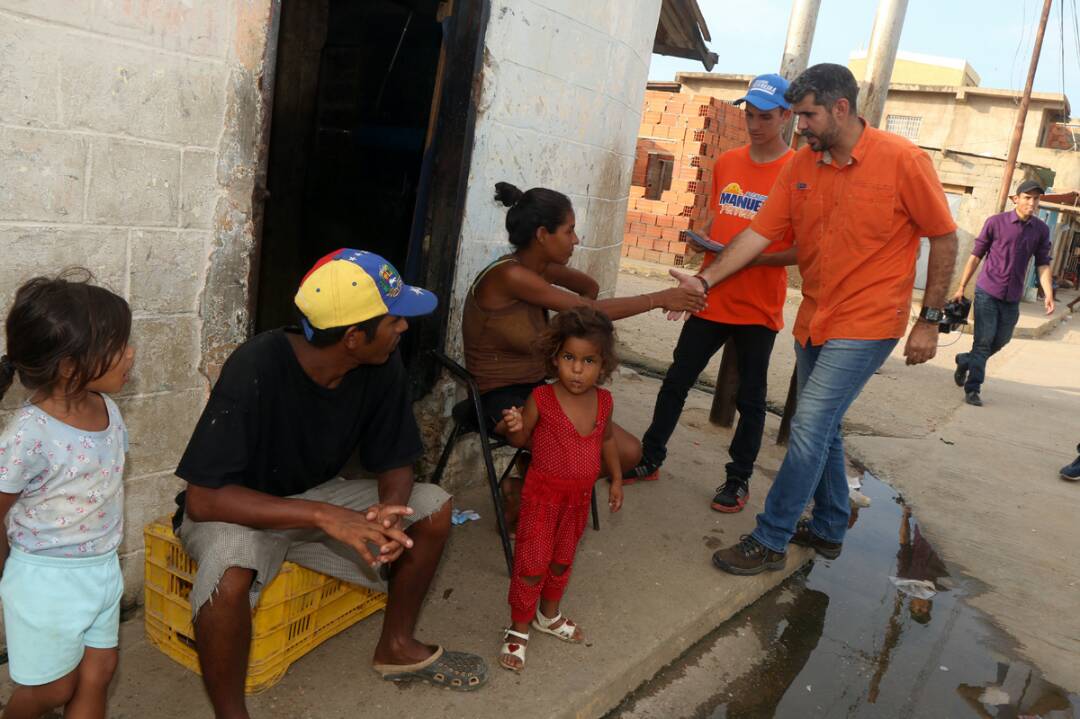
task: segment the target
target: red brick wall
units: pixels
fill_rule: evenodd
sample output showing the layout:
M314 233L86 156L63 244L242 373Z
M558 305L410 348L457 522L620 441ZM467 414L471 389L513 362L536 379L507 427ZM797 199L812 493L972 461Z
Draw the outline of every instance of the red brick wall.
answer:
M1048 148L1066 150L1070 150L1074 149L1073 136L1072 129L1061 123L1054 123L1047 128L1046 136L1044 141L1041 146Z
M709 96L647 91L633 172L622 250L624 256L677 266L682 265L686 250L685 229L701 230L705 220L714 160L719 153L748 143L742 110ZM659 200L644 199L648 156L650 152L661 152L674 156L671 189L663 192Z

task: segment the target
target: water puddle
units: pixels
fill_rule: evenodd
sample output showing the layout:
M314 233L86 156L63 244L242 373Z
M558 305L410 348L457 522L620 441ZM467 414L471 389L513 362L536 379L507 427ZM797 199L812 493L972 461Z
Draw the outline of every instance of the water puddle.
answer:
M866 474L862 490L873 504L854 513L841 557L834 561L818 560L706 637L681 658L628 697L607 719L681 718L730 719L829 717L938 717L988 719L1080 719L1080 697L1045 681L1036 669L1010 656L1011 640L963 600L978 589L973 581L953 573L923 535L917 520L890 487Z

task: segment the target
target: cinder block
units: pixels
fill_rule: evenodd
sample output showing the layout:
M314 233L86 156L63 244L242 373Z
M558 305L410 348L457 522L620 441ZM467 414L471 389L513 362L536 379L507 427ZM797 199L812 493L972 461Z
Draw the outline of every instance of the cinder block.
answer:
M201 358L200 329L198 318L192 316L163 318L135 317L132 327L132 343L136 350L136 358L130 379L123 391L123 395L132 395L205 388L205 380L199 372L198 367Z
M91 0L3 0L2 5L3 9L38 18L76 27L86 27L90 26L91 8ZM0 55L6 58L5 53Z
M205 404L206 393L201 388L179 392L149 396L121 397L118 402L129 431L129 449L126 466L126 475L132 477L174 470Z
M626 252L626 256L633 259L644 259L644 249L640 247L629 247Z
M594 248L605 247L618 242L623 233L625 209L620 202L599 197L589 197L588 202L588 215L585 224L585 236L582 242L583 247Z
M58 77L57 40L58 35L56 31L5 17L0 24L0 121L20 125L53 126L59 123L59 106L57 100ZM51 5L57 4L62 0L54 0Z
M216 170L216 153L196 150L185 150L182 154L181 168L180 213L181 226L187 228L209 229L212 225L213 214L222 189L217 179Z
M654 250L646 250L644 254L644 260L652 262L661 262L661 252Z
M87 229L70 230L45 227L20 228L16 226L0 227L0 245L3 249L3 271L0 275L0 306L8 308L18 286L32 277L39 275L54 275L69 266L83 266L95 275L95 282L122 295L124 289L127 253L127 230Z
M123 578L123 594L120 607L125 608L141 605L144 584L145 570L145 552L141 551L120 555L120 567Z
M199 55L223 57L228 49L228 29L232 23L230 2L193 2L189 0L96 0L91 25L95 30L106 34Z
M139 551L143 548L143 529L145 525L163 515L172 515L176 508L175 495L184 488L185 482L170 472L129 479L124 482L124 536L119 549L121 555Z
M596 280L600 286L601 296L614 290L618 271L618 259L621 253L619 243L613 243L605 247L599 248L586 248L579 259L575 262L575 266L588 274Z
M644 237L655 238L661 237L664 231L663 228L659 227L654 224L650 224L645 226L646 228L644 233Z
M664 228L672 228L674 225L674 218L667 214L657 217L656 223L659 227Z
M195 313L197 297L204 284L209 248L209 233L201 231L131 231L130 301L134 312L164 314Z
M93 37L73 36L61 47L61 89L65 121L72 126L108 133L120 133L138 138L209 148L215 148L224 122L225 82L227 69L219 63L184 58L150 49L123 45ZM224 5L224 3L198 3L198 5Z
M0 128L0 219L46 221L81 222L83 218L85 171L88 143L83 137L26 129Z
M176 226L178 217L180 174L180 152L172 149L112 139L95 139L92 143L92 165L87 215L91 221L117 225Z

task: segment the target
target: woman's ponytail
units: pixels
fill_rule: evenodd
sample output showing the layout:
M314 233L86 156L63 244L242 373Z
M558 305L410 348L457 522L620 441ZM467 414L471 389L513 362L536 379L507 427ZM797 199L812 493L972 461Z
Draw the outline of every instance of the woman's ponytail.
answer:
M518 188L512 184L504 182L500 182L495 184L495 195L494 199L507 207L512 207L518 203L525 194Z

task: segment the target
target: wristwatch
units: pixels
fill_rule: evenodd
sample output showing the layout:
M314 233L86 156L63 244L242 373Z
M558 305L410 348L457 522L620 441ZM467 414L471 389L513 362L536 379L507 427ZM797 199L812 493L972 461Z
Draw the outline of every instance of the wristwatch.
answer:
M943 310L939 308L933 308L923 306L919 314L919 319L935 324L940 323L944 316Z

